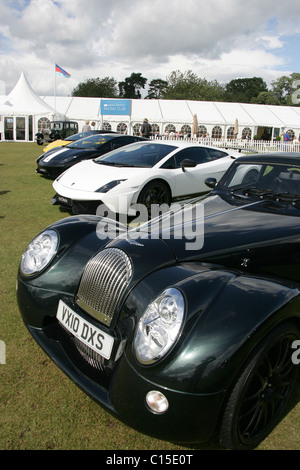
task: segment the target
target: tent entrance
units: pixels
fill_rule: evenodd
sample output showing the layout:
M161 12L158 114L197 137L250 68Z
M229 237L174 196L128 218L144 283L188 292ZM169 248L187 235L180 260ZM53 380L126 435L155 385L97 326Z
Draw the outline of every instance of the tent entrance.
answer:
M4 117L4 139L10 141L10 140L15 141L33 141L33 120L32 116L20 117L16 116L16 117L10 116L12 117Z
M257 128L257 136L258 140L272 141L272 136L273 128L271 127L264 127L262 126Z

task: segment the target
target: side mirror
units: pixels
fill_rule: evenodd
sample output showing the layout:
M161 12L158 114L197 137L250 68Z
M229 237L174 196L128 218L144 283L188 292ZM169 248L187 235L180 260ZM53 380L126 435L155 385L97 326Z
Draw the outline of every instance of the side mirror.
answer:
M190 159L185 159L181 161L181 166L183 173L185 170L185 168L191 168L197 166L196 162Z
M212 189L214 189L217 183L217 180L215 178L211 177L209 179L208 177L205 181L206 186L207 186Z

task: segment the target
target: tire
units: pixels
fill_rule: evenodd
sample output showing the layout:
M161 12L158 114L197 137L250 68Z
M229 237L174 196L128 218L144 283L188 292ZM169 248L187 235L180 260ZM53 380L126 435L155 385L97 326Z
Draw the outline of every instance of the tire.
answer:
M232 390L226 405L220 429L220 442L226 448L235 450L252 449L258 446L276 426L287 410L289 401L298 377L298 366L292 363L292 342L300 338L300 333L294 324L283 324L276 328L265 338L256 352L245 365Z
M171 196L170 191L168 185L162 181L156 180L158 181L153 181L147 184L142 190L138 198L138 203L144 205L147 209L149 217L151 213L151 205L157 205L161 206L161 205L165 204L169 206L171 202Z

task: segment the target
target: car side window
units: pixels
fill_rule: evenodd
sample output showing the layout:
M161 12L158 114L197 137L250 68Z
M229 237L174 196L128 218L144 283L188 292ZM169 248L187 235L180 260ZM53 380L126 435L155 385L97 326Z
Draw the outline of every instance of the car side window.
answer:
M215 149L207 148L208 158L207 162L208 161L211 161L228 156L228 153Z
M126 137L120 137L122 138L117 138L119 139L112 140L111 147L113 150L121 147L125 145L129 144L133 142L132 138Z
M161 168L166 169L175 169L175 161L174 157L172 157L168 159L161 167Z
M196 165L204 163L208 161L208 157L207 150L203 147L193 147L182 150L175 155L176 164L176 168L180 168L181 164L181 163L184 159L188 159L193 160L196 164Z

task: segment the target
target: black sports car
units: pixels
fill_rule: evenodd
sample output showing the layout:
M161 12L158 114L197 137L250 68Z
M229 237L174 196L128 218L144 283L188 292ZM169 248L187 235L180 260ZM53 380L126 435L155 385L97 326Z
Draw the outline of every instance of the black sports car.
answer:
M36 237L23 254L18 275L17 292L19 307L25 324L35 339L58 366L81 388L109 412L136 430L165 440L190 444L204 442L218 431L223 447L234 449L255 448L271 431L286 411L298 376L300 351L300 154L269 154L237 158L217 185L211 178L206 183L213 188L209 195L188 202L139 227L130 229L125 225L93 215L74 216L54 223Z
M83 160L92 159L100 156L120 147L139 141L148 139L137 136L125 135L113 133L109 133L105 134L101 133L96 133L70 143L67 145L51 149L40 156L36 161L37 165L36 172L49 177L55 178L70 167Z

